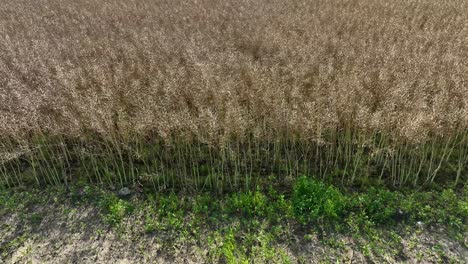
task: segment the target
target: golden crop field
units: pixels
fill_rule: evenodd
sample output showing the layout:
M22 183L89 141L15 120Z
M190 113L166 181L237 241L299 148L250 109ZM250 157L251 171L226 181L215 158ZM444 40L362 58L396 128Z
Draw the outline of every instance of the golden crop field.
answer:
M0 184L11 186L25 184L61 183L82 179L92 182L126 184L139 182L161 188L176 186L203 188L249 188L258 182L272 178L283 180L304 174L351 183L383 182L395 185L411 184L420 185L441 181L451 181L466 185L468 169L468 0L298 0L284 1L250 0L228 1L202 0L100 0L0 0L0 153Z

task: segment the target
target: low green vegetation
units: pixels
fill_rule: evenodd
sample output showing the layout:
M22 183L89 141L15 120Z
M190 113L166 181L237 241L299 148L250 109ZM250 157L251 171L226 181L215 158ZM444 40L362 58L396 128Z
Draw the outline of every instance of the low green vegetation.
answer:
M340 219L346 206L346 199L340 191L332 186L328 186L321 182L311 179L305 177L301 177L294 186L292 201L295 215L302 223L314 220L336 220Z
M32 229L40 227L43 216L36 212L28 213L33 208L50 203L68 204L70 208L93 205L103 226L124 234L131 225L132 235L153 237L168 250L176 249L182 245L192 244L204 247L206 262L247 263L257 262L283 263L300 262L300 258L284 248L295 243L307 243L316 239L322 246L338 251L347 246L343 238L352 237L358 252L374 261L383 259L388 254L403 254L403 237L419 230L442 227L451 238L466 247L468 212L468 193L466 189L454 190L450 188L419 190L391 190L383 187L351 190L330 185L315 179L300 177L289 191L269 186L259 186L253 191L228 193L215 196L209 193L187 194L188 193L134 191L130 196L120 196L118 192L90 186L76 186L68 188L50 187L44 191L32 190L5 190L0 192L0 216L14 213L23 214L22 220L32 225ZM6 257L14 244L22 242L25 238L21 236L2 246L1 250ZM440 256L445 252L435 246L431 253ZM417 248L410 243L406 246Z
M103 195L99 203L99 207L101 211L104 222L111 225L116 225L120 223L124 217L133 211L133 207L131 203L127 201L123 200L119 198L114 194L110 194L108 195Z

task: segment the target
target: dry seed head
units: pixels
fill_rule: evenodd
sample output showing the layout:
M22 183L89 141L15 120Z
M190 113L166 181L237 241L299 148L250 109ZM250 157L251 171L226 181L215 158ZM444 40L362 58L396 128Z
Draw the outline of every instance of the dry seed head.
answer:
M394 1L374 0L352 1L243 1L172 1L165 3L157 1L72 1L44 0L40 6L32 1L2 1L0 6L0 132L4 136L24 137L29 133L43 132L76 136L91 131L106 136L118 134L122 136L157 134L161 139L170 140L175 135L188 140L195 138L211 144L224 144L232 138L241 138L251 134L259 138L290 133L306 139L319 140L323 133L349 127L366 133L383 131L397 139L420 142L431 135L450 136L468 128L468 49L468 3L462 0L440 1Z

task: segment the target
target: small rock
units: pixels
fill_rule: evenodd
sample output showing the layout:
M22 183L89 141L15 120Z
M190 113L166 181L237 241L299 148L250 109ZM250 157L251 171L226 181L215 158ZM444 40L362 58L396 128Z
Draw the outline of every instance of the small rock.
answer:
M121 196L127 196L131 194L131 190L129 188L125 187L123 188L118 191L118 195Z

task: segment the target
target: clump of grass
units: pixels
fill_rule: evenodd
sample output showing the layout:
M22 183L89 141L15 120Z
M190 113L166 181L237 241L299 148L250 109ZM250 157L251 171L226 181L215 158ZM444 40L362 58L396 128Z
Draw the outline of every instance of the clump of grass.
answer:
M114 194L104 193L100 198L98 202L104 222L112 226L118 226L122 222L124 218L128 215L134 210L134 206L128 201L121 199Z
M328 186L321 182L305 177L300 177L294 187L292 201L295 215L301 222L306 223L311 221L324 220L335 220L339 219L343 213L346 206L346 199L340 191L332 186Z
M145 231L148 233L153 233L157 231L178 230L182 228L185 220L184 217L184 210L186 209L182 200L177 196L173 192L172 194L160 196L156 198L150 198L150 205L145 213Z
M234 194L228 199L227 204L228 210L233 213L236 213L250 217L259 216L267 216L269 212L269 208L268 201L267 197L260 191L256 190L257 191L244 193Z
M353 207L353 210L361 213L367 216L369 220L377 224L388 223L394 220L399 212L400 207L400 201L403 197L396 192L392 192L388 190L380 188L370 187L366 192L358 194L350 200L349 206Z
M194 213L208 216L220 210L220 204L215 200L213 198L210 194L202 194L198 195L194 201L193 208Z

